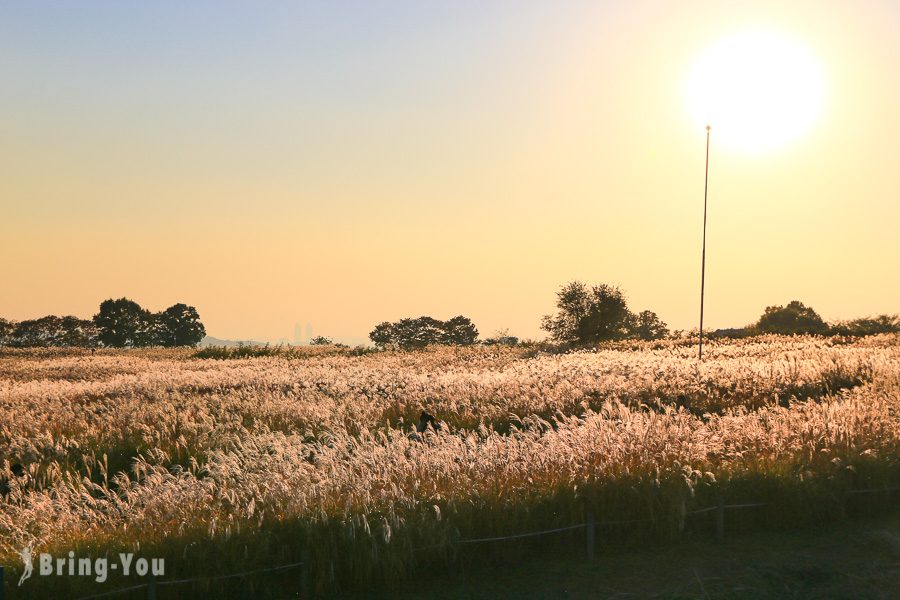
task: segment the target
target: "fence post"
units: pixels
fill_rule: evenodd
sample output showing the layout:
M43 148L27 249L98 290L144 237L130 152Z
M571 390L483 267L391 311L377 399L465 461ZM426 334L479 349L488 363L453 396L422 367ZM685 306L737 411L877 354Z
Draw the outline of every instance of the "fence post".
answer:
M146 600L157 600L157 584L155 576L152 572L149 576L146 591Z
M594 560L595 544L595 520L593 510L587 510L586 539L586 550L588 561L592 562Z
M302 563L300 567L301 577L301 599L306 600L313 598L313 595L311 583L311 563L309 549L304 545L301 551L301 559Z
M716 541L720 543L724 542L725 532L725 508L723 496L720 491L717 495L716 520Z

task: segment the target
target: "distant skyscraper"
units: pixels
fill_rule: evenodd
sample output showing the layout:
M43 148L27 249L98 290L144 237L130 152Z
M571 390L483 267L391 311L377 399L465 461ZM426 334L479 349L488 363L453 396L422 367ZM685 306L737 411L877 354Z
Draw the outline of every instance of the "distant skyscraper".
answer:
M313 336L313 329L312 324L308 322L306 326L306 342L308 343L312 340Z
M302 329L301 325L298 323L296 323L294 329L294 345L303 345Z

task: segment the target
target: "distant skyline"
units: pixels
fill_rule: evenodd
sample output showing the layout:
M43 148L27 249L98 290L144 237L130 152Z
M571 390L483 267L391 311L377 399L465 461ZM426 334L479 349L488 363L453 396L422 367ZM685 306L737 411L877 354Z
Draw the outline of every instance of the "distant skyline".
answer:
M821 68L821 98L816 121L785 144L754 154L740 152L712 131L705 325L711 329L744 325L757 319L766 306L801 299L829 321L899 311L900 173L895 164L900 134L900 4L885 0L728 3L543 1L249 2L34 2L0 2L0 127L3 276L0 316L18 320L52 314L90 317L103 299L128 296L154 312L179 301L196 306L209 334L225 339L291 340L294 323L315 323L315 333L337 339L363 339L378 322L421 316L470 316L484 338L503 328L522 338L541 338L540 317L552 311L559 286L572 280L621 285L633 310L653 309L673 330L697 327L705 132L686 102L686 85L703 54L729 35L750 29L774 32L802 46Z

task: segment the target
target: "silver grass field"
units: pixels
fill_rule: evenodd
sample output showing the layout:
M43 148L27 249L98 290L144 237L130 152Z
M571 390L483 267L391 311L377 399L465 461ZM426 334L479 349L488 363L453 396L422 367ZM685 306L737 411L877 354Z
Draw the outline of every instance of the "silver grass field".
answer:
M26 546L57 555L104 556L127 550L167 558L167 578L213 575L305 559L317 590L359 589L404 578L424 566L464 560L457 540L525 532L583 522L588 511L600 522L635 521L626 536L649 543L678 536L696 526L688 513L718 501L768 503L743 519L748 528L790 528L846 518L848 491L900 485L900 336L861 338L768 337L710 344L705 361L698 366L695 347L679 341L610 344L593 351L558 354L531 347L444 348L415 352L358 352L329 347L226 360L200 359L190 350L72 351L64 350L4 350L0 357L0 446L8 491L0 502L0 559L7 565L21 564L17 551ZM61 586L69 593L98 591L90 582L70 579L34 582L35 593ZM434 415L443 426L419 436L412 435L422 409ZM612 543L626 535L622 529L599 527L598 538ZM11 472L15 462L25 466L23 476Z

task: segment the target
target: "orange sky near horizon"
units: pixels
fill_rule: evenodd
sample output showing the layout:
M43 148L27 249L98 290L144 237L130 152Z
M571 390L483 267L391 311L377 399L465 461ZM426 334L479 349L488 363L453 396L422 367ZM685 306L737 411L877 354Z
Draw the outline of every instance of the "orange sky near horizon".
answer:
M522 337L542 337L539 318L554 309L555 293L567 280L619 284L635 310L652 309L674 329L697 327L705 131L693 121L683 90L692 67L723 36L749 28L774 31L804 46L823 68L822 117L799 138L763 153L747 154L718 144L713 125L710 172L706 323L710 328L741 326L757 319L766 306L800 299L831 320L899 311L900 177L894 150L900 135L900 7L886 1L761 3L641 2L398 3L376 7L366 3L274 4L264 13L247 3L158 3L137 8L113 2L4 4L0 21L2 195L3 287L0 316L17 320L51 314L92 315L104 298L127 296L155 311L180 301L197 306L209 334L222 338L268 340L293 337L294 324L311 322L316 334L361 341L377 322L409 316L471 316L484 337L503 327Z

